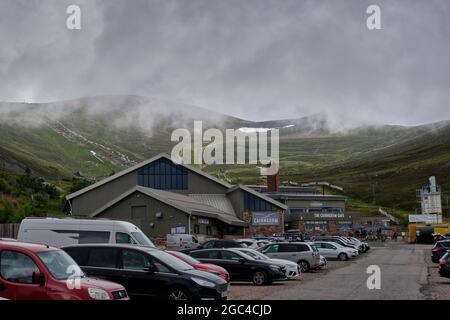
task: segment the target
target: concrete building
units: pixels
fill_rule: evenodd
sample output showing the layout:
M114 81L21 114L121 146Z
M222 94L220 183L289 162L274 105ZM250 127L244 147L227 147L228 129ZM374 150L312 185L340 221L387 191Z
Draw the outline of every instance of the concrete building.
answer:
M268 181L267 186L255 185L248 186L251 188L262 193L267 196L286 205L288 210L285 216L285 230L298 230L304 233L311 234L336 234L345 229L349 229L354 224L359 221L359 214L346 212L346 197L339 195L327 195L323 193L319 193L316 188L312 187L296 186L280 186L278 178L268 177Z
M202 238L210 237L227 238L284 232L284 217L287 205L245 186L239 185L234 186L191 166L173 163L169 155L162 154L136 165L67 196L65 208L67 214L74 216L83 217L118 219L132 222L143 230L153 240L165 239L167 233L186 233L195 234Z

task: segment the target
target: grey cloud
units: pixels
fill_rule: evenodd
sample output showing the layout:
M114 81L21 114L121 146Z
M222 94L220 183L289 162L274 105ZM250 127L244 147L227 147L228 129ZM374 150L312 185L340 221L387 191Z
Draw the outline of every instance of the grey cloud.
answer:
M450 96L450 20L450 3L446 0L351 1L299 0L162 0L147 1L104 0L100 1L76 0L1 0L0 5L0 38L3 44L0 48L0 101L39 101L62 100L84 96L112 94L135 94L194 105L254 120L297 117L322 112L338 125L359 122L417 124L450 118L448 103ZM65 28L66 8L72 2L82 7L82 31L70 31ZM370 32L365 25L367 5L375 3L381 6L383 30Z

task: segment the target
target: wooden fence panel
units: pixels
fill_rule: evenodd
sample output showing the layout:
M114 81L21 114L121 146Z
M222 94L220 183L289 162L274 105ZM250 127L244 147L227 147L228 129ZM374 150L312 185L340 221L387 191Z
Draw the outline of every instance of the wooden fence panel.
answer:
M0 238L17 238L17 236L20 224L16 224L10 223L8 224L0 224Z

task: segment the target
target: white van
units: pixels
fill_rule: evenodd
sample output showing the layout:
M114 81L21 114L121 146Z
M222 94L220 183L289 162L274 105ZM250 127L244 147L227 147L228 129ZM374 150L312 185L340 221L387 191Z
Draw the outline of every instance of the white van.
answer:
M113 244L120 243L132 244L155 247L151 240L137 227L133 224L128 222L103 219L93 220L95 219L53 218L25 218L21 223L19 228L17 240L19 241L43 244L59 248L70 245L76 244L109 243Z
M166 245L168 249L178 250L187 249L194 249L198 247L199 245L197 238L195 236L188 234L167 234L166 237Z

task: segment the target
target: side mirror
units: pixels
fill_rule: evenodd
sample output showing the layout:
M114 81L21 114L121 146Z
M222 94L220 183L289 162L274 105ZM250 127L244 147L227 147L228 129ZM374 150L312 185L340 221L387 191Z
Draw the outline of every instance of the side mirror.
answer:
M156 269L154 265L152 264L147 265L145 268L144 266L144 271L150 274L152 274L156 272Z
M45 283L45 278L44 274L43 274L39 271L34 271L32 275L32 283L35 284L40 285L44 285Z

